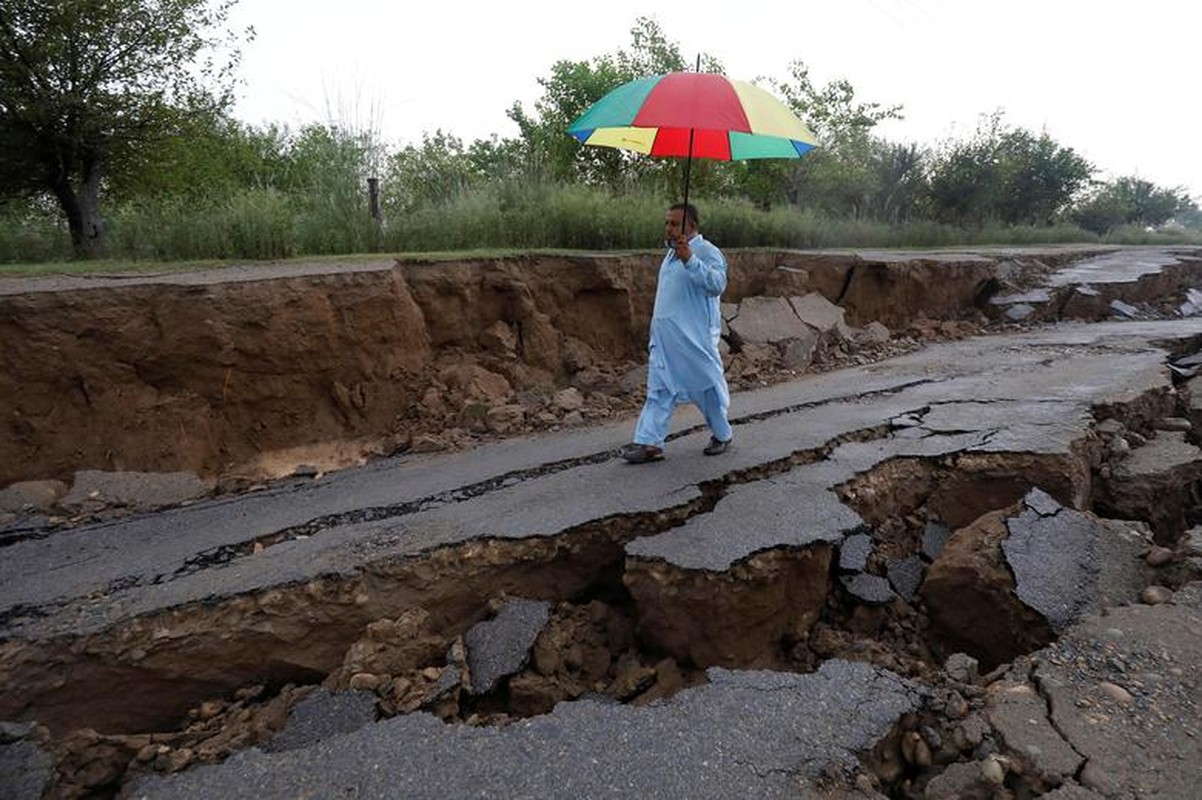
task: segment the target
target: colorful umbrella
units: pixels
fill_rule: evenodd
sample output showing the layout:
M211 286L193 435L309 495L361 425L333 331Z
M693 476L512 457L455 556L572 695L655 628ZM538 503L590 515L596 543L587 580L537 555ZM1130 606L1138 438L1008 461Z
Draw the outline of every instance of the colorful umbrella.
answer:
M568 132L584 144L619 148L656 156L685 157L685 202L688 196L689 167L693 157L723 160L740 160L764 158L798 158L814 147L815 137L801 120L773 95L746 81L733 81L719 74L683 72L641 78L616 88L594 104L569 126Z

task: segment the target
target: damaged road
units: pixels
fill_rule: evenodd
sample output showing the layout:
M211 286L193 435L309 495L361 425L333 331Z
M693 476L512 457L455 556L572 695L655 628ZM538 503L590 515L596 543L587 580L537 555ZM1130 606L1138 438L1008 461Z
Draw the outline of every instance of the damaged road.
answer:
M697 415L679 413L664 463L634 468L615 457L630 421L540 434L446 454L410 454L328 474L277 482L259 491L84 526L31 528L8 541L0 568L0 720L0 778L63 796L210 797L356 793L361 796L459 796L498 786L515 795L630 796L1189 797L1198 759L1197 652L1202 646L1197 557L1197 415L1188 381L1169 367L1199 350L1202 318L1063 325L941 343L897 357L735 394L731 410L736 445L720 459L700 455L707 436Z

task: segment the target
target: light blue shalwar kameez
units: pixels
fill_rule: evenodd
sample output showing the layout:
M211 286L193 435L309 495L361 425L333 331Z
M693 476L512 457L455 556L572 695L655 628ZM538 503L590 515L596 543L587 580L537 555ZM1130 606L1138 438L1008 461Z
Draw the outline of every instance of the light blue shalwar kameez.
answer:
M647 398L635 429L634 443L663 447L675 405L691 402L699 408L714 436L721 441L731 440L733 433L727 418L729 393L718 348L721 329L720 297L727 285L727 263L720 250L696 233L689 241L691 256L687 262L681 262L674 249L669 249L660 267L650 335Z

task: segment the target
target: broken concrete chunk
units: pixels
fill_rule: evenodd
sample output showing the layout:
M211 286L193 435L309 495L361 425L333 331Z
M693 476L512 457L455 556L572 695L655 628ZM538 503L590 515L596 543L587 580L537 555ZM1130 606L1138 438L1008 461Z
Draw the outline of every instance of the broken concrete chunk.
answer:
M849 577L845 577L841 580L848 592L860 601L871 604L884 604L893 601L897 596L891 588L889 583L885 578L861 572Z
M871 536L863 533L857 533L845 538L839 549L839 569L846 571L861 572L867 568L869 558L873 548L873 541Z
M475 694L482 694L492 690L501 679L519 671L526 663L531 647L550 617L551 606L547 601L515 600L506 603L493 619L479 623L468 630L464 637L466 656L471 678L470 691Z
M938 522L930 521L926 526L922 538L921 554L929 561L933 561L939 556L951 535L951 532L946 525Z
M108 472L92 470L76 471L72 489L61 499L60 504L66 508L80 507L93 502L147 509L172 505L204 496L210 487L193 472L150 473L146 472Z
M890 584L900 597L907 601L912 600L921 584L924 566L921 557L914 555L904 559L892 559L888 561L886 569L887 576Z
M1031 766L1036 774L1048 784L1057 785L1076 774L1083 762L1082 758L1056 730L1049 720L1047 701L1026 683L1014 685L993 684L987 697L986 714L994 729L1000 736L1006 748Z
M1052 301L1052 296L1048 289L1041 288L1030 291L1019 293L1013 293L995 296L988 301L994 305L1004 305L1008 306L1023 305L1027 305L1037 303L1046 303Z
M1140 312L1137 308L1118 299L1113 299L1109 305L1110 309L1118 316L1134 319L1138 318Z
M821 333L839 338L848 338L851 333L844 320L845 311L822 295L814 292L801 296L788 297L788 302L800 320Z
M1046 505L1046 501L1041 501L1032 489L1024 502L1026 509L1018 515L1005 520L1010 535L1002 542L1002 550L1015 578L1015 593L1024 604L1042 614L1056 632L1060 632L1077 620L1091 599L1099 568L1097 557L1097 540L1102 529L1095 520L1071 509L1061 509L1060 513L1048 516L1033 506Z
M1033 316L1036 310L1034 306L1024 303L1019 303L1008 307L1005 315L1010 321L1023 321Z
M54 773L54 759L38 745L31 741L24 740L9 744L0 745L0 787L6 800L38 800L50 786Z
M945 660L944 671L952 680L967 684L974 683L979 676L979 662L970 655L963 653L954 653Z
M1110 478L1099 488L1098 507L1104 510L1105 516L1148 520L1159 544L1170 544L1187 528L1186 512L1193 504L1190 487L1202 478L1202 450L1188 441L1183 431L1160 431L1156 437L1133 449L1128 456L1112 464Z
M293 706L284 728L262 748L269 752L282 752L307 747L334 736L352 732L376 720L376 694L363 691L334 692L319 689Z
M1042 516L1052 516L1061 510L1062 506L1057 500L1038 488L1033 488L1024 498L1024 505Z
M745 299L740 303L738 315L728 323L732 332L740 342L764 342L771 343L814 336L816 332L799 318L785 298L754 296Z
M13 483L0 491L0 512L50 511L67 492L67 484L57 480L40 480Z
M814 332L808 331L804 335L786 340L780 343L781 366L787 369L803 370L811 363L818 344L818 337Z

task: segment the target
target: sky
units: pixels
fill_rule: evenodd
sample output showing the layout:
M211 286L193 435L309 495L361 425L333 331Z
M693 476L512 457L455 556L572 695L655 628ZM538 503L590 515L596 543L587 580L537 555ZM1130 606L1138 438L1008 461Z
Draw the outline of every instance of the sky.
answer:
M241 79L234 115L250 124L330 122L377 133L389 147L420 143L423 134L442 130L464 140L518 135L505 111L518 101L530 111L542 92L538 82L560 60L585 61L632 46L630 32L639 16L652 17L690 64L699 53L718 59L732 79L788 78L791 62L804 61L815 84L848 79L858 101L901 106L905 120L881 123L876 132L892 141L930 145L971 136L982 116L1001 110L1008 125L1051 136L1098 166L1100 179L1133 175L1165 187L1183 187L1202 205L1202 157L1196 144L1202 133L1202 59L1197 48L1202 6L1194 0L1144 0L1135 4L1078 0L831 0L609 1L605 3L366 0L242 0L229 15L232 26L254 26L256 39L242 46Z

